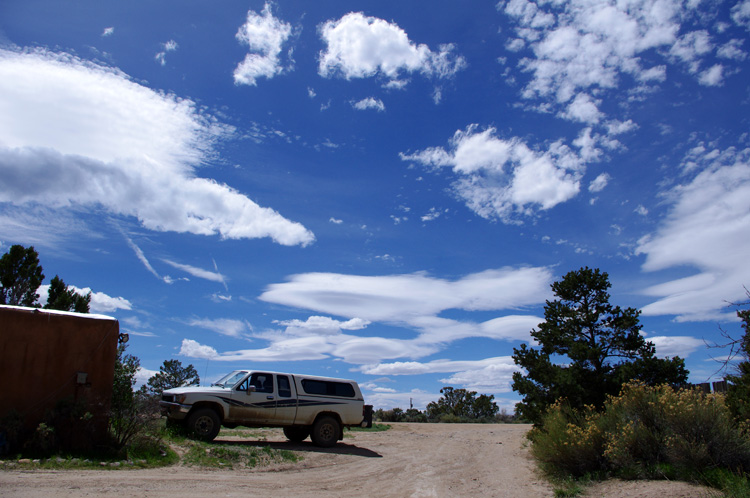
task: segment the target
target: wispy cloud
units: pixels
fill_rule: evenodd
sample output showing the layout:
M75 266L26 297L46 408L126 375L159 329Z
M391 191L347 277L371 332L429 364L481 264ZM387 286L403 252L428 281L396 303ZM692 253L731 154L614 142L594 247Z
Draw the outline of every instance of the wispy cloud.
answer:
M194 318L188 321L189 326L198 327L212 331L222 335L237 338L241 338L248 337L248 335L252 330L250 323L244 320L230 319L221 319Z
M173 267L183 271L195 277L215 282L221 283L227 290L226 277L218 272L218 268L215 261L213 261L214 267L216 271L211 271L185 264L178 263L167 259L162 259L163 262Z
M659 299L643 308L643 315L676 315L680 321L725 319L733 315L725 309L726 302L740 302L744 297L744 285L750 281L750 267L746 263L746 256L750 250L750 149L739 151L733 149L722 151L695 146L684 161L689 172L700 164L704 169L691 180L666 192L672 207L657 231L641 239L636 253L645 255L644 271L653 272L674 268L694 268L694 274L649 287L643 292Z
M135 254L138 259L148 271L158 279L163 281L166 283L170 284L174 281L168 276L162 277L153 267L139 246L135 244L131 238L122 230L120 230L127 243L129 247L133 250Z
M163 50L159 52L155 55L155 60L162 66L166 66L166 54L169 52L177 51L178 45L174 40L170 40L162 44Z

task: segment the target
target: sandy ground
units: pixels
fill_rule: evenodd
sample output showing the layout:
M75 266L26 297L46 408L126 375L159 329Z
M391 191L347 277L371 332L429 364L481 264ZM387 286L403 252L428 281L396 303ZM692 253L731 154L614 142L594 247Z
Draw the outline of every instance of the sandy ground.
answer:
M181 466L147 470L73 471L12 470L0 471L0 496L5 497L202 497L361 497L554 497L552 486L538 475L524 445L524 436L530 427L526 425L420 424L393 424L392 430L375 433L353 433L334 448L320 449L307 442L296 444L287 442L279 430L270 431L267 441L261 442L227 438L216 439L231 444L267 446L298 452L304 458L301 462L280 467L240 471L217 470L203 471ZM586 497L692 498L719 496L704 488L673 482L625 482L611 481L588 488Z

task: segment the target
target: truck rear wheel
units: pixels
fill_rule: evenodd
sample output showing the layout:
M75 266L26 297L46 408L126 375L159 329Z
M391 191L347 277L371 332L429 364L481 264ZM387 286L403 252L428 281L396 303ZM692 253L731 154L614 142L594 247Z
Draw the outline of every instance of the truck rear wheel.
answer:
M198 439L205 441L212 441L218 434L221 426L219 417L213 409L207 408L203 408L195 411L188 417L187 426L188 430Z
M341 428L339 423L334 417L328 416L322 416L314 422L311 434L311 438L314 444L321 447L331 447L335 445L339 439L341 434Z
M295 442L300 442L307 438L310 434L310 427L300 426L288 426L283 428L283 431L288 440Z

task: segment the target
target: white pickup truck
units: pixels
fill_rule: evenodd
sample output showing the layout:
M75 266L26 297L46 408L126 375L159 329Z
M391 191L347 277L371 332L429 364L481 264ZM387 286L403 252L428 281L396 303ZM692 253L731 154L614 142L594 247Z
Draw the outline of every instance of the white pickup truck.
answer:
M331 447L343 438L343 428L355 426L368 427L372 426L372 405L366 405L358 385L355 381L333 378L263 371L238 370L232 372L209 387L187 387L165 390L160 401L161 413L170 420L185 424L189 432L199 439L209 441L214 439L222 426L232 428L237 426L260 427L283 427L284 433L290 441L299 442L310 436L314 444L324 447Z

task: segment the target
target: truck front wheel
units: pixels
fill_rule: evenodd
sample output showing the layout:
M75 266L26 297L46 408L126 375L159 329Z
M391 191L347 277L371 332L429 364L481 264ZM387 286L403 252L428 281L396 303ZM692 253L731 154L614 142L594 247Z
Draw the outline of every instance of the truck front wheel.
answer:
M321 447L331 447L335 445L339 439L341 434L341 429L340 425L336 419L330 416L322 416L314 423L311 434L311 438L314 444Z
M188 430L198 439L205 441L212 441L218 435L220 428L220 420L218 415L213 409L207 408L203 408L195 411L188 417L187 426Z
M283 431L288 440L292 441L297 443L302 441L307 438L310 434L310 427L300 426L288 426L283 428Z

